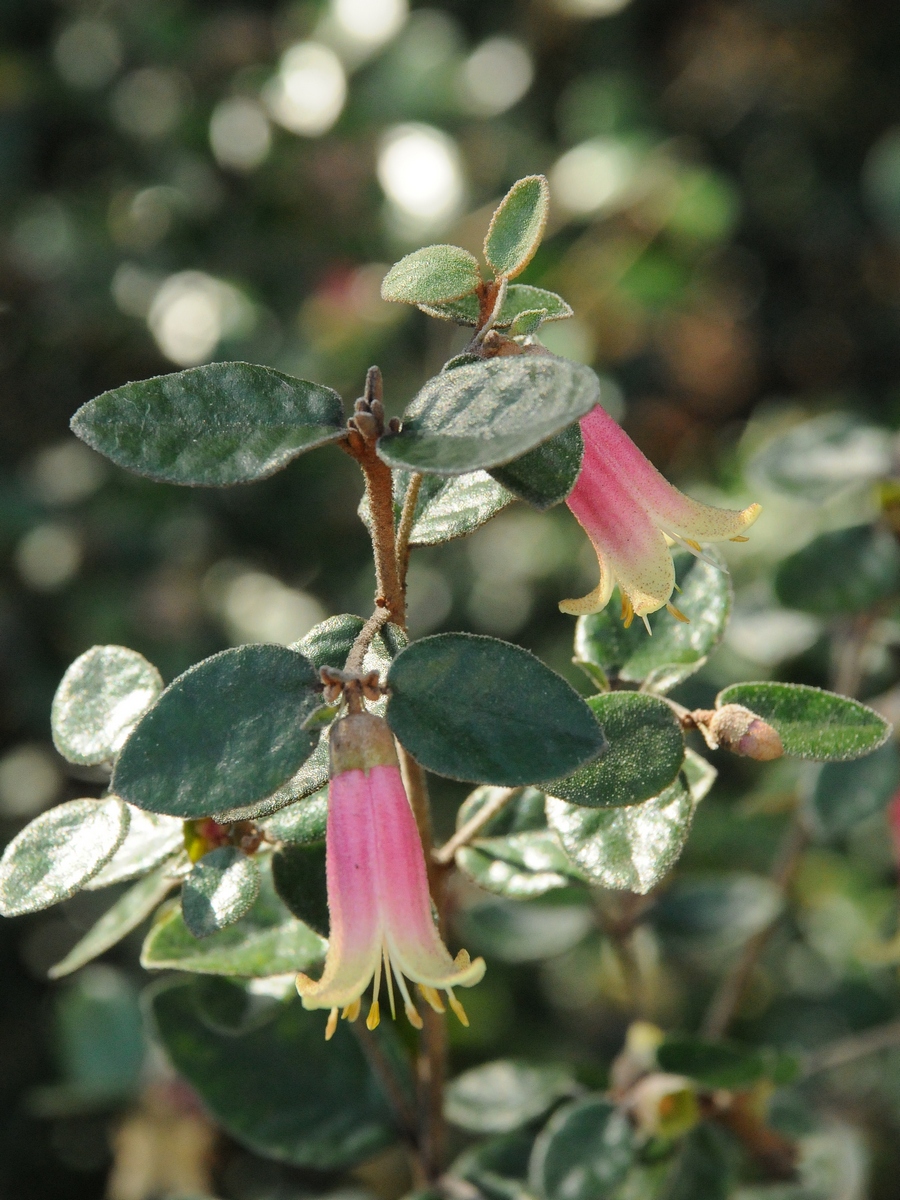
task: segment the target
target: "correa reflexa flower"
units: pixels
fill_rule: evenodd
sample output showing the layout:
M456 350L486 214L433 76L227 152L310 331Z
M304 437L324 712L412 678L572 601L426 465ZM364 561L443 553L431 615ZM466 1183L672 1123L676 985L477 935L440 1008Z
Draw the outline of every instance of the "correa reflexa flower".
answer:
M582 467L567 504L592 541L599 560L600 582L594 590L582 598L562 601L559 609L574 616L598 612L606 606L617 583L620 588L624 622L628 626L637 614L649 628L646 615L666 606L675 617L686 620L669 601L676 582L669 546L680 544L702 558L701 542L748 540L742 534L754 522L762 509L755 503L740 511L720 509L691 500L668 482L602 407L597 406L580 421L585 446Z
M406 980L416 983L427 1002L438 1012L445 1011L439 992L446 991L451 1007L464 1025L469 1022L453 988L477 984L485 972L484 959L471 960L464 949L453 959L441 939L433 918L422 844L402 780L391 732L384 720L370 713L351 713L333 724L330 734L331 773L327 829L327 885L330 922L329 943L323 975L318 982L299 974L296 983L305 1009L330 1008L325 1038L333 1036L339 1013L353 1022L359 1014L362 994L374 977L373 997L365 1024L373 1030L380 1021L379 994L383 964L392 1016L395 1012L393 974L409 1021L419 1029L423 1021L411 1000Z

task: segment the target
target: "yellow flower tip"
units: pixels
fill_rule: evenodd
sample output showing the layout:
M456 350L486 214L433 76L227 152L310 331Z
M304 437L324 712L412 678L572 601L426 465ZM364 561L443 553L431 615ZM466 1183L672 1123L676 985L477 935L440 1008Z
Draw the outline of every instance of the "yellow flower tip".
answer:
M460 1022L464 1027L468 1028L470 1024L468 1017L462 1004L455 996L452 991L448 991L448 998L452 1010Z
M411 1001L405 1003L404 1008L408 1019L411 1025L418 1030L423 1029L423 1021L418 1011Z
M355 1022L359 1015L361 1007L361 1001L359 997L343 1009L342 1015L342 1019L347 1019L350 1023Z
M435 1012L442 1014L446 1011L445 1007L437 990L433 987L423 984L419 984L419 989L424 998Z
M732 542L737 543L745 543L750 541L749 536L739 535L728 539Z
M457 970L463 970L467 968L471 965L471 959L467 950L461 949L456 956L454 963Z
M380 1023L380 1008L379 1001L376 999L372 1001L365 1023L368 1030L372 1031L376 1029Z
M683 623L689 624L691 620L687 617L669 601L666 605L667 611L677 620Z
M301 997L305 997L310 990L315 986L315 982L306 975L302 973L298 973L295 980L296 990Z
M339 1011L338 1007L334 1007L330 1009L325 1031L325 1040L328 1041L332 1038L337 1028Z

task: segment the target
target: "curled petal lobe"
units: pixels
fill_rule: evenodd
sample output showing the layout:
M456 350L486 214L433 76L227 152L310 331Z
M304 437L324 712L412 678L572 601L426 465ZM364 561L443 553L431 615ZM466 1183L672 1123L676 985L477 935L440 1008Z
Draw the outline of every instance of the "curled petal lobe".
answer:
M485 968L483 960L455 962L440 937L432 917L425 863L416 823L406 795L398 767L375 767L369 775L375 812L379 901L384 921L386 941L391 962L407 977L431 989L473 985L481 979Z
M669 602L676 582L669 546L677 541L702 557L701 541L746 540L743 533L758 517L761 506L754 504L740 511L719 509L690 499L668 482L600 405L580 420L585 449L580 473L567 503L592 542L599 560L600 580L598 586L584 598L561 602L560 609L575 616L600 611L608 602L617 583L621 591L626 625L634 614L646 620L647 615L666 605L677 619L686 620Z

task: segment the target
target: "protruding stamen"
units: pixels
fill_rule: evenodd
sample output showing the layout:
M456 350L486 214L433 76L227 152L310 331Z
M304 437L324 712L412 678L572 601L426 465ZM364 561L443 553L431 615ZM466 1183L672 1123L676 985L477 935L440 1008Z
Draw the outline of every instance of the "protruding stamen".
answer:
M391 965L386 946L383 946L383 955L385 975L389 998L390 1009L393 1020L396 1020L396 1012Z
M622 620L625 628L629 628L633 621L635 615L633 607L629 598L623 592L622 597Z
M748 536L742 535L738 535L728 539L732 542L739 543L745 543L750 540Z
M366 1020L366 1027L371 1031L377 1028L380 1022L380 1005L378 999L373 999Z
M407 1017L411 1025L418 1030L423 1029L423 1021L418 1011L410 1000L404 1006Z
M641 614L641 618L644 624L647 631L648 635L652 636L652 631L647 614Z
M355 1022L359 1015L361 1007L361 1000L359 997L343 1009L342 1015L342 1019L347 1019L350 1023Z
M447 991L449 1003L452 1010L462 1025L467 1028L469 1027L469 1020L462 1004L455 996L453 990L448 987Z
M422 1019L411 999L406 982L401 972L395 968L394 972L399 990L402 996L404 1003L404 1008L408 1019L415 1029L421 1029L423 1025Z
M325 1040L329 1041L333 1036L337 1027L339 1012L338 1006L330 1009L325 1032Z
M420 983L418 986L421 993L425 999L434 1011L442 1014L446 1011L445 1007L437 990L433 987Z
M689 618L686 616L670 602L667 602L666 607L667 611L677 620L687 624L691 623Z

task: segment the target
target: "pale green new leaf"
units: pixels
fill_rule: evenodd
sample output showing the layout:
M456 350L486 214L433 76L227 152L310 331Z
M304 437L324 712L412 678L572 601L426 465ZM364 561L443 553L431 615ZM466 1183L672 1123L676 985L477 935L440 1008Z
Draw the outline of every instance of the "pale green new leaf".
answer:
M177 881L172 874L172 866L166 863L136 883L112 905L90 930L63 959L48 971L50 979L56 979L76 971L115 945L141 924L160 904Z
M540 175L521 178L512 187L494 213L484 243L484 254L495 275L512 278L521 273L533 257L541 241L549 212L550 193L546 178Z
M103 800L75 799L44 812L23 829L7 846L0 861L0 915L14 916L44 909L72 895L103 868L126 838L129 821L129 809L117 796L110 796Z
M66 671L54 697L51 712L51 722L54 744L61 755L71 762L82 765L96 765L113 761L139 718L152 704L163 688L163 681L157 669L136 651L117 645L97 645L79 656Z
M482 280L476 259L460 247L442 244L425 247L405 256L388 271L381 285L381 296L387 301L415 304L436 304L455 300L474 292Z

